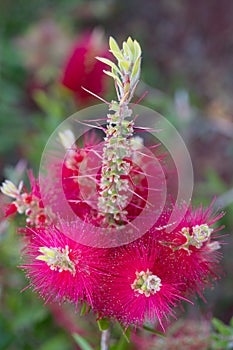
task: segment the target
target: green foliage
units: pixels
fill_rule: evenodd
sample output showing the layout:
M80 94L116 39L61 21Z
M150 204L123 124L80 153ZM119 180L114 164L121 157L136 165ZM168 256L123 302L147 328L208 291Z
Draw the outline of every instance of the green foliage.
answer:
M121 324L117 324L120 331L121 332L120 337L118 334L118 338L117 340L114 344L110 346L110 350L129 350L132 348L132 344L130 341L130 332L131 332L130 328L124 330L120 325Z
M143 325L143 329L145 329L147 331L157 335L161 337L165 337L165 334L159 331L158 331L151 327L147 325Z
M109 42L110 51L117 60L117 65L110 60L102 57L95 57L100 61L104 63L110 67L111 71L104 70L104 73L108 75L114 79L118 88L117 91L119 101L124 100L130 101L134 95L134 91L139 81L140 76L141 60L141 48L139 44L136 40L133 41L130 36L122 45L122 49L120 49L117 43L114 38L110 37Z
M100 331L104 331L108 329L110 325L110 323L108 319L104 317L104 318L99 319L97 322L98 326Z
M82 350L93 350L93 349L89 344L86 339L81 336L82 335L77 334L73 334L74 339L77 344L81 349Z
M216 318L213 318L212 322L214 329L214 333L213 331L211 336L212 340L212 345L211 350L228 350L233 349L233 316L230 321L230 325L229 326L225 324L220 320Z
M19 55L15 51L11 43L4 40L0 37L1 42L0 63L0 92L1 90L0 99L0 127L1 133L0 152L0 156L6 155L9 152L15 154L16 152L15 148L20 146L30 124L25 123L26 119L22 110L18 108L20 102L24 97L22 86L22 81L26 78L26 73L22 67Z

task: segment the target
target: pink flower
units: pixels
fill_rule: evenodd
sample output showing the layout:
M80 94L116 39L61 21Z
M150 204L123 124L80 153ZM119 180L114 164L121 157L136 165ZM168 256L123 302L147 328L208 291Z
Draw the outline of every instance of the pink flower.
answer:
M94 154L98 145L101 141L100 137L93 132L84 134L82 141L82 147L74 143L71 149L68 149L62 168L62 185L67 201L75 214L84 220L96 224L98 220L97 218L98 214L97 210L94 207L93 202L96 202L96 193L98 169L98 162L97 165L97 169L95 169L96 163ZM94 173L92 179L88 176L90 173ZM89 170L94 167L93 171ZM86 196L82 196L84 192Z
M169 260L166 255L166 250L153 239L147 236L147 240L141 239L126 246L110 250L108 266L110 276L105 278L102 288L103 295L102 298L102 304L98 306L104 316L108 316L117 320L126 326L133 324L137 326L142 326L144 322L150 322L153 324L158 320L163 329L163 319L168 320L168 315L173 315L172 308L176 306L182 300L187 300L182 296L176 270L169 265Z
M190 207L184 216L183 216L182 211L177 208L175 208L179 225L171 232L167 232L166 227L166 223L169 217L169 212L163 214L163 222L161 222L161 228L157 226L151 229L152 234L167 250L167 255L170 261L170 266L175 266L179 277L179 282L181 282L185 292L189 291L193 294L197 292L201 297L204 286L211 286L213 281L219 278L221 271L219 267L219 262L221 255L218 251L220 248L220 242L215 239L219 237L215 234L223 227L219 227L216 229L210 227L223 216L223 213L218 214L214 214L212 209L213 203L208 209L204 210L202 206L194 211ZM184 217L180 221L179 219L180 215Z
M49 226L45 228L28 229L31 233L31 239L23 251L24 264L20 267L25 270L27 276L31 282L29 287L33 287L46 302L61 302L69 301L75 303L78 307L78 303L86 301L92 306L95 298L98 293L102 271L100 267L101 256L102 250L88 247L79 244L66 236L54 226Z
M24 186L22 180L17 188L11 181L7 180L5 181L0 188L1 192L5 195L15 199L12 203L3 205L4 217L2 218L7 218L15 213L24 214L26 215L26 223L31 226L37 226L35 227L43 226L51 222L51 218L48 214L42 203L39 185L38 181L34 177L31 169L28 174L31 189L30 191Z
M106 91L106 76L103 72L103 70L109 67L94 58L97 56L106 57L106 58L110 56L108 52L101 33L96 31L85 34L76 42L64 68L63 76L61 81L63 85L75 93L75 96L79 104L85 105L89 104L93 99L94 97L81 88L83 87L98 95L103 95Z

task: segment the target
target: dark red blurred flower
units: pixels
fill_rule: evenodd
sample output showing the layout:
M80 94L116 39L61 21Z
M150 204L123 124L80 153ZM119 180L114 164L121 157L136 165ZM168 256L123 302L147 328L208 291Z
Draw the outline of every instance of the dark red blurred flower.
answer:
M103 96L107 89L106 80L106 76L103 72L108 66L94 58L97 56L105 57L105 58L110 56L103 38L102 33L95 31L91 33L85 33L75 44L73 48L64 68L63 76L61 81L63 85L75 93L75 96L79 104L84 105L88 105L92 99L93 101L93 96L81 88L83 87L98 95Z

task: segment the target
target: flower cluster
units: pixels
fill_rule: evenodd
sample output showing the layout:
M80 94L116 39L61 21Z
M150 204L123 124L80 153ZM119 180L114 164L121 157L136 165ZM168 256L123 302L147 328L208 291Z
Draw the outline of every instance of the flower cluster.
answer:
M27 229L28 243L23 252L24 262L22 266L31 282L30 286L34 288L46 302L52 301L63 302L68 301L77 304L85 302L101 317L106 317L118 321L125 327L132 325L141 326L146 323L156 324L157 319L164 330L163 321L174 315L173 309L183 301L189 301L190 296L196 293L201 296L205 287L210 285L221 275L218 266L220 255L218 251L220 244L216 239L215 231L209 227L219 218L211 215L211 211L198 210L189 211L184 219L187 227L192 221L209 228L211 234L201 247L191 246L189 252L185 246L180 247L178 237L182 240L183 234L182 229L177 228L168 235L164 229L158 231L158 226L153 227L141 238L125 246L113 248L95 248L82 245L68 237L69 224L63 225L62 230L52 225L37 228ZM167 240L167 234L170 238L169 246ZM174 250L174 246L181 248Z
M30 284L46 302L71 302L78 306L85 303L101 318L106 317L119 322L126 327L131 325L142 326L148 322L155 326L157 321L164 330L164 320L174 315L173 309L184 301L189 301L191 296L197 294L203 297L203 290L220 276L219 261L221 256L219 252L220 242L216 233L220 228L215 225L222 215L213 213L212 205L206 211L201 207L195 210L166 203L157 221L138 239L130 240L128 244L105 248L98 248L84 245L75 241L74 232L79 232L84 238L93 223L93 234L96 227L100 228L108 226L110 236L111 230L119 229L119 233L129 234L129 229L124 229L129 223L133 227L135 218L147 207L151 205L148 201L148 193L151 189L148 184L145 164L150 165L151 159L144 151L144 140L134 135L134 121L131 117L132 111L128 106L137 85L140 73L141 51L139 44L130 38L120 48L112 37L110 43L110 51L118 61L117 65L106 58L97 58L112 69L104 72L114 79L117 91L118 100L110 103L103 140L98 136L89 135L85 138L82 146L75 142L75 137L70 129L59 134L61 143L67 151L62 170L62 186L67 200L76 216L83 221L83 225L73 223L56 218L43 205L38 184L30 172L31 193L24 189L22 183L17 187L6 179L1 188L2 193L15 199L8 208L6 216L15 212L26 214L26 224L32 227L26 228L27 242L22 254L24 261L22 267L30 280ZM85 175L93 166L92 157L96 156L101 159L101 165L97 169L96 175ZM176 214L176 222L170 223L171 212ZM156 177L156 166L151 174ZM49 192L48 196L54 195Z
M15 184L8 180L5 181L0 188L1 192L9 197L14 198L13 202L6 206L5 213L5 218L17 212L20 214L26 214L26 225L33 226L37 227L49 224L51 221L51 214L49 215L47 211L44 207L41 198L40 193L39 186L37 182L34 178L31 171L29 173L29 177L31 184L31 192L28 192L24 186L22 181L19 183L18 188Z

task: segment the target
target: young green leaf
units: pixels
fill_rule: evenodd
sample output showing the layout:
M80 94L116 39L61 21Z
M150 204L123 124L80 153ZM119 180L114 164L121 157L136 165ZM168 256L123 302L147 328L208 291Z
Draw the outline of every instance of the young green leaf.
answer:
M128 72L129 70L129 62L125 60L123 61L119 61L119 66L122 71Z
M126 42L123 42L123 51L126 57L127 56L131 62L133 59L133 54L130 49Z
M143 325L143 329L147 330L147 331L162 337L166 337L165 336L163 333L152 328L147 325Z
M119 69L116 65L115 63L110 60L106 58L100 57L97 56L96 59L108 65L112 68L117 72L120 74L120 70Z
M135 61L138 57L141 57L141 48L139 44L135 39L134 41L134 57Z
M118 59L124 59L123 55L117 43L113 37L110 37L109 42L110 50L114 56Z
M134 64L131 75L131 79L137 77L138 80L140 73L140 67L141 59L139 56Z
M119 324L121 323L117 323L117 324L120 329L122 333L122 337L126 340L127 343L130 343L130 328L128 327L127 329L123 329L121 325Z
M83 350L93 350L93 349L89 344L83 337L76 333L74 333L72 334L75 341L79 347Z
M119 77L117 75L110 71L103 70L103 72L107 75L111 77L115 80L116 80L118 84L122 87L123 86L121 81Z
M131 37L128 37L127 42L128 45L132 53L133 51L134 53L134 43Z
M231 327L229 327L223 323L223 322L216 318L213 318L212 321L212 323L217 331L223 335L224 335L228 336L233 335L233 331L232 331Z
M86 302L84 302L81 309L80 315L82 316L86 314L87 310L87 306Z
M110 323L108 319L104 317L103 318L98 320L97 323L100 331L103 331L108 329L110 325Z

